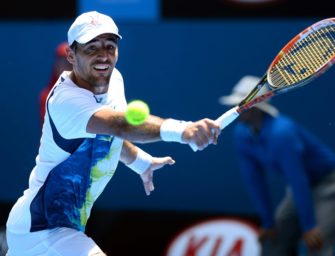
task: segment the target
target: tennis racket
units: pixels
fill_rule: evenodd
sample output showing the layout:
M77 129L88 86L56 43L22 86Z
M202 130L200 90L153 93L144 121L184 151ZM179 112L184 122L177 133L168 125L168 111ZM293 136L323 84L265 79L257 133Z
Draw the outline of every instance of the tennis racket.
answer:
M246 97L236 106L229 110L215 120L220 124L220 128L223 129L231 123L243 112L251 108L258 103L269 99L274 96L293 90L307 84L322 74L331 67L335 60L335 18L328 18L315 23L310 26L301 32L285 45L272 62L265 74ZM266 92L260 95L256 95L265 85L267 89ZM197 151L197 146L194 144L189 144L194 151Z

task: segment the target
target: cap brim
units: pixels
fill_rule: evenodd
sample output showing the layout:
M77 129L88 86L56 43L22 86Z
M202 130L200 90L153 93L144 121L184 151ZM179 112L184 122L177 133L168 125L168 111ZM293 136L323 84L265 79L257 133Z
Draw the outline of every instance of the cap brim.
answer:
M87 43L96 37L103 34L112 34L116 36L120 39L122 39L121 35L118 34L113 31L102 28L103 29L99 29L91 30L90 33L86 33L81 36L75 40L81 44L85 44Z
M219 103L222 105L230 106L234 106L241 102L243 99L242 97L234 95L229 95L231 96L221 96L219 99Z
M274 117L276 117L277 116L279 112L277 108L276 108L272 105L267 102L262 102L257 104L254 106L261 110L265 112Z

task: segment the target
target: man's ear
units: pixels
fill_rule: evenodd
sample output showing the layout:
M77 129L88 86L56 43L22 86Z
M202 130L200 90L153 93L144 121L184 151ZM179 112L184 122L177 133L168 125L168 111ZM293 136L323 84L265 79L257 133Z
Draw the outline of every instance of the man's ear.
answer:
M72 50L69 46L66 51L67 57L68 62L72 64L74 64L75 60L75 54L73 50L73 48Z

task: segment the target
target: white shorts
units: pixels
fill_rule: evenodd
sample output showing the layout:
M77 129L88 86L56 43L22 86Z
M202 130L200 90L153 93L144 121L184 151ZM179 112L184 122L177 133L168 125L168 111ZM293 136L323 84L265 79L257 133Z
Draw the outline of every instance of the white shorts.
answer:
M97 256L104 255L102 251L91 238L82 232L69 228L62 227L49 230L38 231L25 234L17 234L7 231L7 241L9 249L6 256L82 256Z

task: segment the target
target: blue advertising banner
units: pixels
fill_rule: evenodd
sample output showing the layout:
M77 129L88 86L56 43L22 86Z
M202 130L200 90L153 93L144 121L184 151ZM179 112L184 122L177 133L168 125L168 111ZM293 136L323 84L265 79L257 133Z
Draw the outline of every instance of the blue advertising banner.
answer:
M77 5L79 13L95 10L109 15L113 17L113 19L119 20L127 20L125 21L133 20L137 20L154 21L158 19L160 15L160 11L159 0L77 0Z

